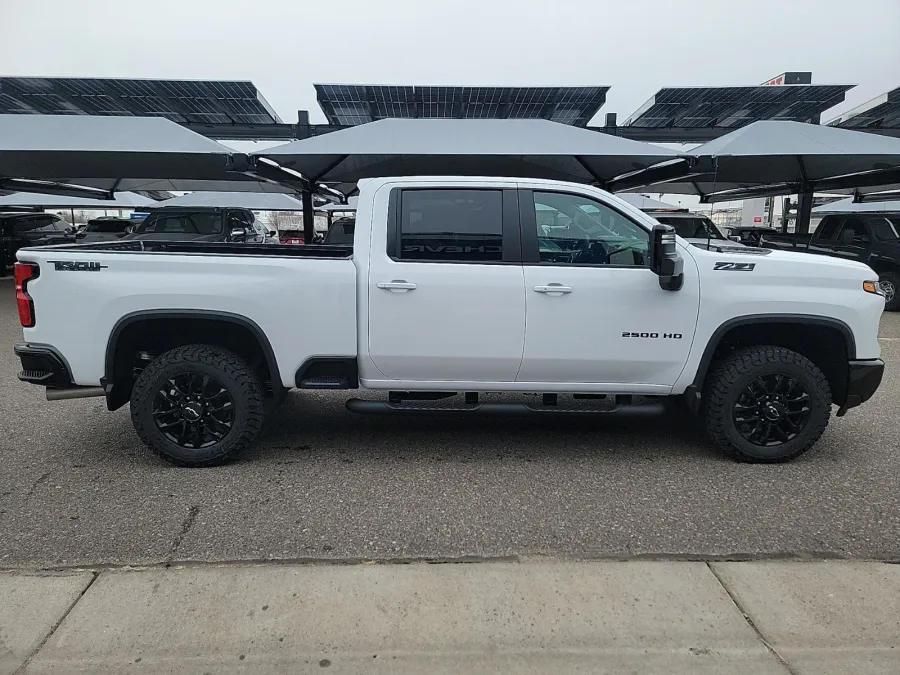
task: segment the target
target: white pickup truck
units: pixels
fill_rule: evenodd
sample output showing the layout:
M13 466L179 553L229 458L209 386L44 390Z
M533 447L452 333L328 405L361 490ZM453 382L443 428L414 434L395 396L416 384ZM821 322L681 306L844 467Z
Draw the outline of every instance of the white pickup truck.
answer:
M884 299L874 271L863 264L804 254L748 248L703 249L690 246L670 229L609 193L583 185L526 179L421 177L372 179L362 185L352 246L267 246L181 242L121 242L22 249L17 253L16 289L25 342L15 347L24 367L19 379L44 386L50 399L105 395L111 411L130 401L132 421L145 444L177 465L207 466L233 459L258 436L267 410L291 389L379 389L385 397L348 400L347 407L360 413L562 413L647 414L659 412L668 396L701 417L714 443L743 461L785 461L807 450L822 434L835 404L839 415L872 397L884 374L877 335ZM519 394L512 403L496 393Z

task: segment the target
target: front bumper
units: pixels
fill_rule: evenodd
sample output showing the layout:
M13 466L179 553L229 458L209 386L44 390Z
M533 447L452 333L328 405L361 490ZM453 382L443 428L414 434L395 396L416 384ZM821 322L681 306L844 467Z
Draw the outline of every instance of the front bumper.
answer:
M884 362L878 359L861 361L849 361L847 395L845 401L839 408L837 415L842 417L849 408L855 407L870 399L881 383L884 371Z
M18 378L24 382L54 388L67 388L73 386L70 372L64 360L59 353L51 347L42 345L31 345L24 343L15 345L14 351L21 361L22 369L18 374Z

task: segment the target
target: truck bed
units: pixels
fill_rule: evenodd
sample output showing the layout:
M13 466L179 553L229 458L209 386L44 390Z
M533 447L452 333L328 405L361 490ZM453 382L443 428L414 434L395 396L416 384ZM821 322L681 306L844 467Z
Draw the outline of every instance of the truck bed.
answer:
M51 345L66 355L74 384L96 386L105 372L108 343L119 321L135 315L228 315L246 318L270 339L283 386L294 386L295 373L303 362L314 356L355 356L357 348L356 315L356 270L349 247L122 241L116 242L19 249L18 259L39 265L39 276L27 284L35 307L35 326L23 329L26 343Z

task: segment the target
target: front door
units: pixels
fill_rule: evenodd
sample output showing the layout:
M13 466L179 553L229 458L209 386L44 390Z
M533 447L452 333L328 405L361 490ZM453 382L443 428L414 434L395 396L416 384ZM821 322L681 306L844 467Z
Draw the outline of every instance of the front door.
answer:
M563 382L632 385L622 391L640 390L640 385L671 386L676 382L688 358L699 310L699 287L696 267L687 259L684 267L685 281L679 292L661 290L657 277L649 268L649 231L607 203L585 196L561 192L524 190L519 193L526 292L526 341L518 382Z
M525 297L520 253L515 189L492 188L438 187L433 189L391 188L386 238L379 239L380 228L373 230L368 284L369 312L369 355L377 369L388 379L410 381L514 382L522 359L525 327Z

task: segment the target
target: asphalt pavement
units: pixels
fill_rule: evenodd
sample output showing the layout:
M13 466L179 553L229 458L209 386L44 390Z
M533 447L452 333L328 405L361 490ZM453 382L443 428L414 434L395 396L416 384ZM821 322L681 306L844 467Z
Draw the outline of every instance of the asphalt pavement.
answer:
M343 409L346 393L295 393L275 412L257 448L238 464L203 470L172 468L147 451L134 436L126 408L109 414L101 398L47 403L41 389L18 383L12 345L21 339L10 280L0 282L0 568L56 568L197 561L413 560L591 558L747 559L780 557L900 560L900 428L897 424L900 352L900 313L884 316L882 352L888 366L883 385L872 401L832 422L818 446L793 463L770 466L740 465L719 454L690 422L674 415L648 421L571 419L383 418L356 416Z

